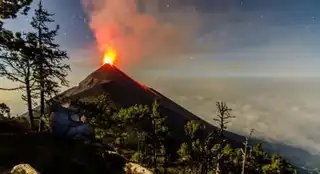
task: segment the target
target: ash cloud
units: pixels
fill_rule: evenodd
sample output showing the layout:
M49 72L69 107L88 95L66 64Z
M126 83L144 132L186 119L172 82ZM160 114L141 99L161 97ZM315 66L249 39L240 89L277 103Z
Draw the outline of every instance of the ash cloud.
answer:
M89 18L89 25L95 37L96 42L95 45L101 57L104 51L109 47L114 47L118 53L118 57L116 65L122 67L135 67L153 63L172 63L173 57L177 58L179 55L196 51L201 48L196 46L195 41L197 33L201 24L201 19L197 13L193 13L191 8L187 7L175 8L168 12L161 12L159 5L155 0L144 1L144 12L136 8L142 4L137 4L137 0L83 0L83 6ZM163 59L168 56L168 60L158 60ZM101 58L96 59L100 62Z

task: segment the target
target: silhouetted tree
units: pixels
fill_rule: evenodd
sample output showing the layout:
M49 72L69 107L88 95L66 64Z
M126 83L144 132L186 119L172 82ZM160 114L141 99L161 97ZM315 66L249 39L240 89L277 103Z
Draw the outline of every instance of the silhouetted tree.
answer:
M11 31L4 28L3 27L4 21L2 20L9 19L13 19L17 17L17 13L21 10L21 14L26 14L29 9L29 5L31 4L32 0L0 0L0 54L1 52L0 59L0 68L4 69L2 67L6 66L2 61L4 52L8 51L8 49L12 48L15 44L16 40L15 39L15 34ZM18 90L24 88L23 86L17 86L19 87L9 88L0 88L0 90ZM1 78L1 73L0 76Z
M0 103L0 117L5 117L10 118L10 108L4 103Z
M116 137L116 136L112 130L113 126L117 125L120 130L122 126L116 121L115 115L118 111L118 107L116 105L111 99L108 93L102 93L101 95L92 97L93 98L88 98L78 99L72 102L72 106L73 105L78 109L81 114L82 112L85 116L89 117L89 121L90 123L93 127L95 131L96 137L98 139L102 139L106 136L111 137Z
M235 118L235 116L232 116L231 113L232 109L231 109L227 106L225 102L219 101L215 103L218 111L216 118L212 119L217 122L219 127L219 133L220 137L222 137L224 136L224 132L227 128L227 124L228 124L230 119Z
M28 110L31 126L32 130L34 127L34 122L33 124L34 119L33 112L32 107L33 109L33 103L32 99L36 98L35 89L35 78L33 68L35 57L35 51L33 48L36 43L34 39L30 33L23 34L19 33L16 33L13 38L5 38L11 41L7 41L6 50L1 50L0 55L2 66L0 64L0 76L7 78L7 79L20 84L20 89L24 90L25 94L22 95L22 99L27 102Z
M68 85L68 81L66 79L67 74L70 69L69 65L62 62L66 59L68 59L67 52L59 49L60 45L53 42L58 33L59 28L58 24L55 29L51 30L48 25L54 22L52 18L53 14L50 14L43 6L40 0L37 8L35 11L35 16L32 18L31 25L35 32L31 33L37 42L36 49L36 53L34 70L37 84L40 92L40 115L43 116L45 107L45 100L55 95L59 92L60 84L66 86Z
M26 14L29 9L29 5L31 4L32 0L0 0L0 24L3 19L15 18L17 17L17 13L21 10L22 10L21 12L22 14ZM1 24L0 26L1 28Z

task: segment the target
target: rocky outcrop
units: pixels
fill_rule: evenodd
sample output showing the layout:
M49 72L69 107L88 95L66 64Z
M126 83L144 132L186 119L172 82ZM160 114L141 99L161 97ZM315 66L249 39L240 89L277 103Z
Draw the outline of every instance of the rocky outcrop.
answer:
M21 164L14 166L12 170L9 172L12 174L41 174L38 171L28 164Z
M154 174L151 171L137 164L129 162L128 164L127 162L124 168L125 174ZM29 164L17 164L19 165L14 166L10 172L10 174L41 174Z
M149 170L147 169L138 164L129 162L129 163L126 164L125 168L125 172L128 174L154 174Z

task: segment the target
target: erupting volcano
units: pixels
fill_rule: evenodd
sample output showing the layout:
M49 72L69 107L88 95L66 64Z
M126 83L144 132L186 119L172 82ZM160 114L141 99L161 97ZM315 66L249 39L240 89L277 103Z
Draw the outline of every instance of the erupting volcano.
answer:
M117 55L115 50L111 48L108 48L103 57L103 64L115 65L114 64L114 63L116 59L116 57Z
M209 131L211 132L216 129L214 126L203 120L187 110L157 91L135 80L112 64L116 57L114 50L109 50L106 54L103 66L94 71L90 74L76 86L73 87L65 91L56 97L69 97L74 99L95 100L96 97L104 93L108 93L110 97L117 107L122 108L126 108L141 104L151 106L155 99L158 101L161 113L167 116L169 128L174 141L181 142L184 138L183 134L184 132L184 125L191 120L195 120L205 124ZM233 140L238 140L242 142L244 138L230 132L225 132L225 135ZM35 110L35 116L39 116L39 106L33 110ZM27 117L28 113L24 113L21 117ZM234 141L230 144L240 144L236 141Z

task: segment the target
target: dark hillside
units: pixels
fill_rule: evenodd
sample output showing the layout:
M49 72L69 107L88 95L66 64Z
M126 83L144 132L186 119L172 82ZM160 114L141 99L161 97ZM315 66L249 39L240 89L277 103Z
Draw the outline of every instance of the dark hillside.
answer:
M92 73L82 81L81 81L77 87L74 87L62 93L61 96L67 96L73 98L88 98L99 95L105 92L109 94L112 100L120 107L129 107L136 104L144 104L151 105L154 100L157 99L160 105L161 111L164 115L168 116L170 127L176 134L178 138L182 130L184 132L183 127L186 122L192 120L196 120L205 124L209 130L213 130L216 128L211 125L176 103L163 95L157 91L142 84L133 79L120 70L114 66L106 64L97 70ZM226 135L231 137L234 142L233 144L239 144L235 142L241 142L245 139L241 136L237 135L227 131Z

